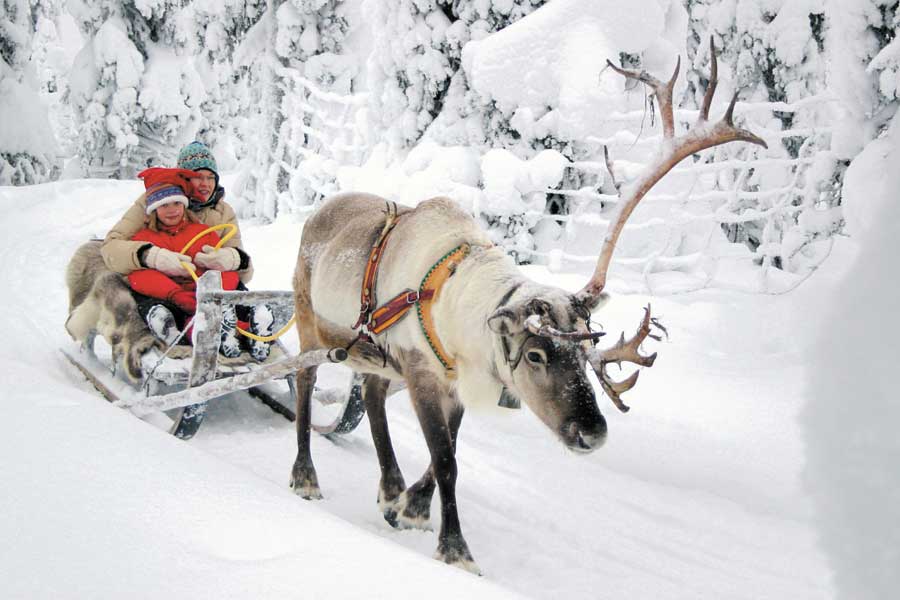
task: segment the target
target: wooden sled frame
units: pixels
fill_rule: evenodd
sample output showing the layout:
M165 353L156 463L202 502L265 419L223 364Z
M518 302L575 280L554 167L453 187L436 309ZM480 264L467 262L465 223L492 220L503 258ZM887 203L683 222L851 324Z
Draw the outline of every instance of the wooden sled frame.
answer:
M198 281L197 290L198 307L194 321L194 343L189 372L174 376L169 372L158 377L152 370L139 387L147 393L116 393L122 386L93 352L94 333L88 337L78 358L65 352L67 358L101 394L116 405L142 416L161 411L169 411L173 422L170 433L182 439L190 439L200 427L209 401L229 393L244 390L289 420L295 421L296 392L293 374L299 369L330 362L339 363L346 359L348 353L342 348L304 352L290 357L282 344L274 342L284 358L257 363L251 359L239 364L239 369L220 370L218 349L221 336L222 313L225 306L266 304L273 312L276 323L287 323L293 310L293 293L285 291L223 291L220 272L208 270ZM311 425L314 430L326 436L351 432L359 424L365 411L362 395L362 377L354 373L348 389L335 394L333 389L320 396L328 403L341 403L342 407L328 423ZM262 384L284 378L287 384L290 406L274 398L261 388ZM148 377L156 383L176 390L160 394L151 394Z

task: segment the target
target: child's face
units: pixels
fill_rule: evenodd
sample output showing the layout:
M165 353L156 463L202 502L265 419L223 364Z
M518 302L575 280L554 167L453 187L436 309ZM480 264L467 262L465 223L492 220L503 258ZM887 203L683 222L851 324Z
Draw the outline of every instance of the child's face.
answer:
M183 220L185 208L181 202L172 202L156 208L157 218L164 226L173 226L178 224Z

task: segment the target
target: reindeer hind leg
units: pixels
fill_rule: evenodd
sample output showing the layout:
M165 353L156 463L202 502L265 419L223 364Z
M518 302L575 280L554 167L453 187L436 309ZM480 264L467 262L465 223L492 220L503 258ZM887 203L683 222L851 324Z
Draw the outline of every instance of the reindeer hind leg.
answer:
M311 398L317 375L317 367L313 366L308 368L299 370L296 375L296 393L297 397L296 414L296 431L298 451L292 470L290 486L296 494L305 499L321 499L322 497L311 455L310 441L311 417Z

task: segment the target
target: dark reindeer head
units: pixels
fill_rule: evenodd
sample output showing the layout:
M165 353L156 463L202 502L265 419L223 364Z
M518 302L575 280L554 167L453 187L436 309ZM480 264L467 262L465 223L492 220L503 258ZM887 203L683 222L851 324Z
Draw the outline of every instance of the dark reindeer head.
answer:
M524 401L546 426L556 433L567 447L576 452L588 453L602 446L607 434L606 422L598 407L594 391L586 373L587 353L594 341L603 333L589 331L590 311L563 290L542 287L524 294L511 294L514 300L497 309L488 321L488 326L497 337L508 375L507 387L517 397ZM548 334L551 330L559 335Z

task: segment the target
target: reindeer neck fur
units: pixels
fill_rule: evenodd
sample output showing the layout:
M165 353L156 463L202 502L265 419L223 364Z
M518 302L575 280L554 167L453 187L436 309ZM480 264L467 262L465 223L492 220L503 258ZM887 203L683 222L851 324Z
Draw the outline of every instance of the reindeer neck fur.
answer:
M512 373L505 356L500 337L489 329L488 320L501 304L528 297L566 294L562 290L538 284L525 277L501 248L473 247L470 256L459 265L456 275L447 282L434 308L437 333L445 347L458 360L457 390L459 396L467 406L482 405L495 407L503 386L512 388Z

